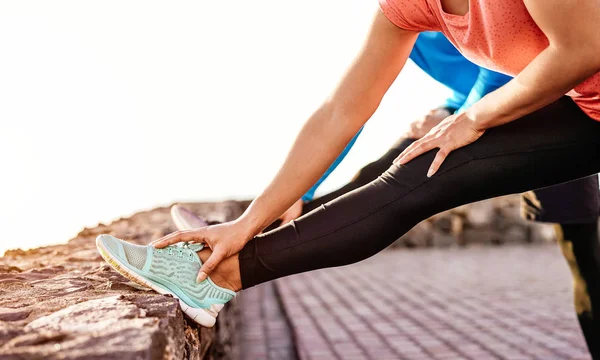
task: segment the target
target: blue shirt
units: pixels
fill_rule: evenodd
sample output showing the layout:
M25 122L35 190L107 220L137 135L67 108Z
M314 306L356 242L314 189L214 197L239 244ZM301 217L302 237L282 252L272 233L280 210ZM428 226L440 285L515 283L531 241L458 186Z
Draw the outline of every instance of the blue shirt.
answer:
M465 58L460 53L445 37L441 32L421 32L410 55L411 60L424 71L436 80L454 91L452 97L448 98L443 106L449 107L461 112L466 109L486 95L508 82L511 77L475 65ZM331 166L319 180L302 198L304 202L312 200L317 189L326 178L330 175L346 156L362 131L362 128L349 143Z

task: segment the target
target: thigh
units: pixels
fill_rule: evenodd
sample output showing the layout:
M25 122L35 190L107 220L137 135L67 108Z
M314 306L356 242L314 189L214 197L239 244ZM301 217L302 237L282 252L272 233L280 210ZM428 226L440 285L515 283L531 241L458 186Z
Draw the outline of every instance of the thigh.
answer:
M467 147L476 158L495 156L506 154L539 150L548 149L556 149L586 143L599 142L598 135L600 128L600 123L590 118L568 97L564 97L539 110L507 124L487 130L481 139L488 138L483 142L477 141ZM564 165L556 162L557 167Z
M532 191L522 194L521 207L523 217L527 220L565 224L593 223L597 221L600 215L600 195L599 184L597 175L593 175L588 177L565 183Z

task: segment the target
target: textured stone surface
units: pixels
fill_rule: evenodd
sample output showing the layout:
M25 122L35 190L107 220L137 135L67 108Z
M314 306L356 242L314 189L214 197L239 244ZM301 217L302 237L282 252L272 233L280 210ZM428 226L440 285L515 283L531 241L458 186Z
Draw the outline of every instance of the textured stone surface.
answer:
M13 338L4 346L8 349L7 355L31 356L41 354L48 354L47 358L135 358L162 359L167 353L177 359L183 356L183 342L182 331L176 333L172 330L182 330L183 327L161 327L160 319L178 318L177 304L173 301L160 312L161 317L147 316L148 311L142 306L149 303L150 297L144 297L119 295L109 297L85 301L36 319L25 326L23 336ZM55 341L36 342L34 337L42 334ZM167 335L173 340L170 345Z
M0 260L0 359L197 359L230 358L235 354L232 331L234 325L235 300L222 311L216 326L212 329L200 328L183 317L177 300L142 288L115 272L102 260L95 247L95 238L98 234L107 233L141 245L176 230L171 222L168 208L161 208L90 229L86 229L66 244L23 251L18 249L7 252ZM211 204L190 204L189 208L210 220L221 221L238 217L246 204L234 202Z
M555 244L541 244L528 246L474 247L450 249L388 250L357 264L300 274L277 280L276 284L297 340L297 349L301 359L411 359L415 360L444 359L470 359L541 360L556 359L591 360L573 310L570 273Z

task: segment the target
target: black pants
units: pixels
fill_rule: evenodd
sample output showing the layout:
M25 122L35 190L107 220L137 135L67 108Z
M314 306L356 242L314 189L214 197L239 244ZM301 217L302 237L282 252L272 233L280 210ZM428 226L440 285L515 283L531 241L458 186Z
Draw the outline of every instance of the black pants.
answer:
M374 181L321 206L283 227L257 236L248 242L239 255L242 284L244 288L285 276L316 269L349 264L363 260L384 249L419 222L435 214L460 205L498 196L545 187L595 174L600 171L600 123L589 118L567 97L518 120L489 130L476 142L451 153L436 175L431 178L426 177L427 170L435 155L435 151L431 151L403 166L392 166Z
M521 194L521 213L524 219L533 221L566 224L596 223L600 215L600 194L598 176L594 175L561 184L531 191ZM384 155L361 169L352 180L340 188L304 204L303 209L303 215L336 198L371 182L388 169L392 162L396 158L411 144L416 140L401 137Z

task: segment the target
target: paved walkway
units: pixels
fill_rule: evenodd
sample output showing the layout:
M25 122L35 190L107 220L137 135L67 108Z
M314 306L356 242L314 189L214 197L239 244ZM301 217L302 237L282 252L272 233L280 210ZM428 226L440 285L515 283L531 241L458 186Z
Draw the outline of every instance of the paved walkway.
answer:
M239 330L240 352L242 360L256 360L260 359L279 360L296 360L297 356L294 341L294 334L283 308L277 295L275 283L271 282L259 285L246 291L241 292L237 299L240 312L240 323Z
M458 249L389 250L358 264L297 275L276 281L275 285L291 328L288 337L295 336L296 351L301 359L503 359L511 360L540 359L590 359L571 304L571 282L569 272L557 248L551 245ZM273 337L273 332L254 333L257 338ZM271 300L270 307L276 307L277 301ZM288 357L268 357L283 359Z

